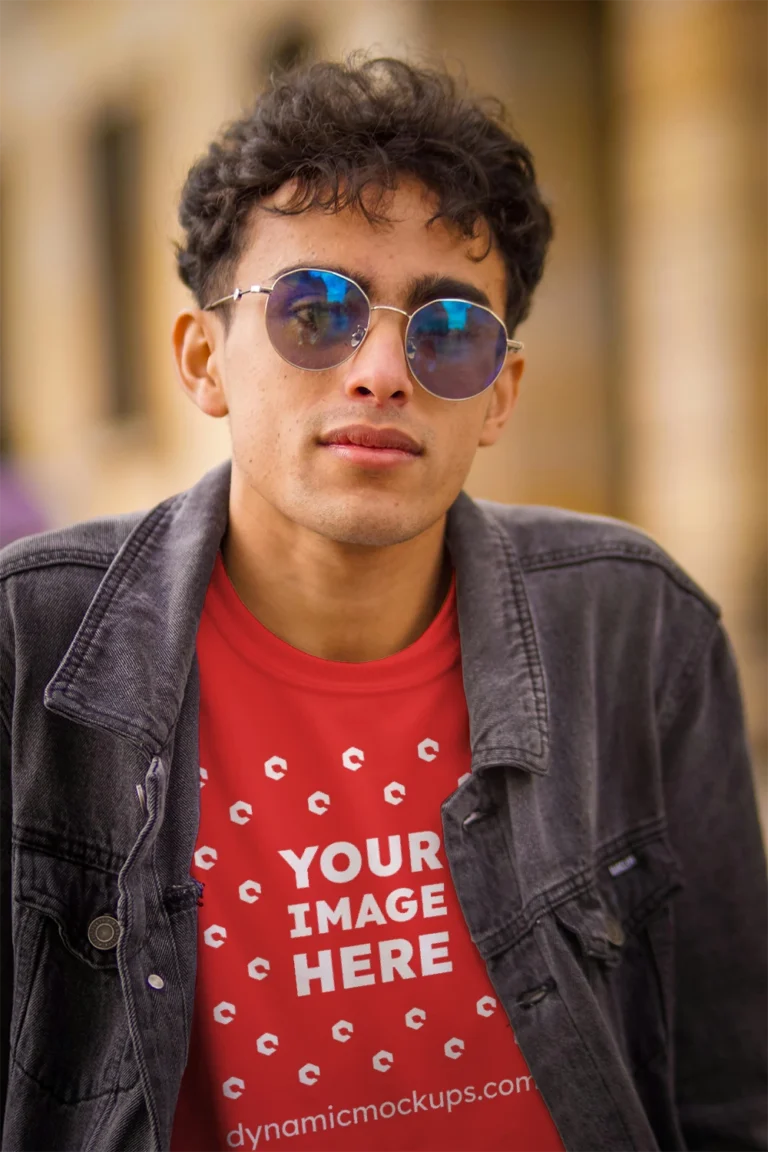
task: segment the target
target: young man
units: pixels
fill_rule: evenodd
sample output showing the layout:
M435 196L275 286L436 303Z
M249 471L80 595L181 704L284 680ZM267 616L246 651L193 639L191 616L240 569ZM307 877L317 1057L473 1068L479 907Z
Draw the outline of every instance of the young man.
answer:
M14 544L3 555L3 1049L8 1062L4 1149L179 1150L290 1146L296 1149L753 1149L765 1147L765 870L733 656L715 604L656 544L626 523L553 509L474 502L461 490L477 447L494 444L513 411L523 366L514 330L527 313L552 231L527 150L445 76L385 60L316 66L285 77L193 167L182 195L179 270L196 303L177 317L172 340L182 387L207 416L230 419L233 461L148 513L84 524Z

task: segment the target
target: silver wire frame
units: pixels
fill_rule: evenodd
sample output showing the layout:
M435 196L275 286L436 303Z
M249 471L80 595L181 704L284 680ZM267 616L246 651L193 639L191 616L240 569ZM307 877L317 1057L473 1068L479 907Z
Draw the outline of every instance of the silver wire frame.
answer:
M368 304L369 311L384 310L394 311L407 318L408 322L404 338L404 346L407 345L408 331L411 321L422 309L442 300L429 301L410 314L399 308L387 305L373 305L362 287L348 277L322 268L296 268L279 276L271 288L256 284L244 289L236 288L233 293L218 299L204 306L203 310L210 311L229 301L237 302L247 294L270 294L279 281L286 277L303 271L320 272L336 276L353 284L360 292ZM506 326L501 318L489 308L471 301L466 301L459 298L445 298L447 302L457 302L470 304L491 314L501 325L506 335L507 331ZM525 346L522 342L506 337L507 352L521 352ZM335 367L339 367L354 355L363 344L370 328L369 324L359 345ZM429 393L441 399L459 401L473 397L456 398L440 396L436 393ZM409 362L409 369L419 385L429 391L414 374ZM501 371L501 366L499 372L483 391L492 386ZM328 369L301 368L306 371L327 371ZM281 358L286 359L277 349Z

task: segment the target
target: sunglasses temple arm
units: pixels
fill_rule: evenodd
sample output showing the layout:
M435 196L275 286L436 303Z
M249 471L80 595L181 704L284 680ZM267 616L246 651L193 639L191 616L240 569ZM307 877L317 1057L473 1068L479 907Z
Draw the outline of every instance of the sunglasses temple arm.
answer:
M236 302L245 295L251 293L256 293L271 294L272 288L257 285L253 285L246 289L235 289L234 293L228 295L218 299L205 306L202 310L212 310L224 303L231 300Z

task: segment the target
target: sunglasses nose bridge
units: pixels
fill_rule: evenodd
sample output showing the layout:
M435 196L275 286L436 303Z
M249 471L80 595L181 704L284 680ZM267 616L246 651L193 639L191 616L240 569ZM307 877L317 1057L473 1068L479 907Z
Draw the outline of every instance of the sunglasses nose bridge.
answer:
M370 329L370 321L372 317L372 313L379 310L385 310L394 312L404 317L408 321L410 321L410 314L403 310L397 307L388 305L369 305L369 320L365 334L367 334Z
M388 305L370 305L369 310L370 314L368 327L370 327L370 323L374 312L380 310L392 311L402 316L408 321L410 318L409 314L405 311L397 307Z
M379 310L388 310L396 312L409 319L409 314L405 311L394 306L382 305L372 305L369 310L372 312Z
M359 348L363 341L368 335L371 329L372 314L376 311L382 310L387 311L391 311L403 317L410 323L410 314L404 310L395 306L387 305L369 305L369 318L365 330L361 334L361 341L355 345L355 351ZM416 381L417 384L421 382L415 377L407 355L407 350L405 347L405 337L403 337L403 351L406 351L406 361L409 373Z

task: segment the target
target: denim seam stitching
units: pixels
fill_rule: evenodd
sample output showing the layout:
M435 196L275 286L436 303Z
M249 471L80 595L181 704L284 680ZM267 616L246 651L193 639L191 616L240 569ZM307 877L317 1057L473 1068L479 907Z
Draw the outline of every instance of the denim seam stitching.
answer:
M595 862L597 867L601 867L619 855L626 854L628 849L639 850L655 840L659 839L659 833L663 834L666 830L666 820L664 816L654 816L638 823L630 830L595 848Z
M100 568L108 568L115 556L116 552L106 553L89 552L74 549L42 553L38 556L20 557L17 562L8 564L5 570L0 571L0 580L5 580L34 570L70 564L77 566Z
M577 1024L568 1002L557 987L557 992L570 1021L574 1032L578 1037L583 1049L588 1055L592 1066L603 1087L606 1094L614 1106L616 1117L625 1133L630 1148L635 1147L635 1142L624 1119L623 1109L620 1101L616 1099L609 1082L604 1076L600 1062L595 1059L590 1045Z
M62 677L54 679L50 686L51 691L61 690L65 697L69 697L71 690L71 679L82 669L87 652L95 640L109 610L140 550L150 543L152 538L162 525L171 512L170 504L162 505L147 516L146 520L135 529L133 536L129 537L124 546L125 552L121 558L122 564L108 572L101 587L100 594L104 599L99 613L94 612L91 619L87 620L66 661L69 666L69 682Z
M116 962L104 962L96 963L74 947L71 941L67 920L60 912L49 906L36 903L33 899L14 897L15 904L28 910L43 918L48 922L53 921L58 930L62 943L69 953L93 971L98 972L116 972ZM136 953L140 952L145 940L141 939L136 949Z
M539 756L528 747L522 747L514 745L501 746L503 747L484 748L482 753L473 754L472 761L480 769L499 766L504 767L520 768L540 772L538 765L532 769L530 764L531 756L540 761ZM526 762L499 765L496 760L489 762L485 753L492 753L499 756L508 756L508 754L519 754L521 760Z
M23 987L23 1003L19 1010L19 1016L13 1023L13 1031L10 1020L8 1026L9 1055L17 1062L17 1049L26 1018L33 988L35 971L38 963L42 937L45 927L44 922L33 923L31 917L25 917L17 932L17 940L12 948L15 956L26 955L31 950L29 960L33 970L27 969L26 987ZM19 973L17 965L14 965L13 979L15 1000L19 982ZM18 945L25 944L24 950Z
M542 913L555 912L560 905L592 888L597 888L597 869L604 863L600 856L596 856L594 865L587 865L565 880L559 881L535 896L526 906L524 911L497 927L493 928L482 934L472 936L477 945L490 945L494 948L503 943L503 947L512 947L530 931ZM639 837L626 834L620 839L637 850L659 838L659 832L664 832L665 822L657 818L648 822L648 826ZM609 845L602 853L603 859L610 859L616 850ZM675 877L679 879L679 870L675 861ZM654 888L653 897L657 895L660 885Z
M23 830L19 830L12 836L12 843L16 846L29 850L40 852L47 856L67 862L80 867L89 868L99 872L116 876L124 865L126 859L103 853L102 849L85 841L77 842L70 842L71 856L67 850L67 845L58 848L52 848L47 845L37 841ZM92 858L86 858L76 855L78 845L87 851L92 851L101 856L105 860L111 860L114 864L98 863Z
M66 700L79 705L79 715L86 719L94 721L105 720L113 720L119 723L127 738L142 751L152 754L157 754L157 749L155 743L156 735L152 730L131 720L123 713L118 713L100 705L98 709L90 706L90 700L77 689L70 684L60 681L56 681L51 684L52 691L61 690ZM79 666L74 669L75 674L79 671Z
M152 844L151 855L151 868L160 915L166 922L165 926L169 947L172 954L176 982L181 995L183 1030L185 1046L189 1050L191 1016L188 1011L188 1007L176 944L170 923L170 914L166 903L164 891L157 868L156 857L157 840Z
M94 1142L103 1129L110 1114L110 1102L114 1105L119 1095L132 1089L135 1085L136 1081L127 1089L120 1086L120 1075L126 1059L126 1055L131 1043L129 1034L126 1029L126 1038L120 1059L116 1064L116 1071L112 1089L109 1094L111 1101L105 1100L99 1115L95 1119L89 1140L83 1152L89 1152L93 1149L98 1147Z
M719 620L709 621L710 626L707 630L702 626L696 634L686 657L682 662L681 670L665 692L657 717L657 727L660 743L664 739L677 715L683 706L696 681L695 673L699 670L702 656L706 648L714 643L714 639L722 630Z
M638 562L648 564L661 570L683 590L694 596L715 615L719 616L721 612L719 605L701 589L683 572L673 564L651 550L629 545L612 545L604 547L585 546L569 550L556 550L549 553L527 555L519 558L520 567L526 572L530 572L591 562L612 559L626 562Z
M14 1056L13 1060L16 1067L23 1075L34 1083L44 1092L56 1100L58 1104L68 1108L76 1108L85 1103L101 1099L112 1094L113 1088L106 1089L102 1092L79 1096L77 1100L67 1100L47 1084L40 1080L19 1061L18 1057Z
M118 919L120 919L120 903L124 910L124 930L120 935L117 946L117 960L129 1035L132 1041L155 1149L160 1146L159 1131L160 1121L152 1091L151 1078L146 1058L145 1041L151 1040L148 1035L142 1036L129 962L131 958L125 952L133 924L134 912L134 902L130 887L126 880L136 861L140 857L147 838L154 830L154 825L157 820L157 785L155 780L154 785L153 809L132 849L120 874L120 892L118 908Z
M10 690L7 687L4 680L0 677L0 718L8 740L9 748L12 747L12 721L11 716L6 707L5 700L6 693L11 696Z
M490 945L494 951L499 945L507 948L512 947L530 931L544 912L554 911L560 904L589 889L593 882L593 873L591 867L587 866L567 880L561 882L533 898L526 906L525 911L483 934L472 935L476 944ZM559 891L556 898L551 894L555 891Z
M548 714L546 684L540 658L540 654L522 572L519 565L519 559L508 536L504 532L495 519L490 523L505 556L510 576L511 591L514 598L528 672L531 684L537 722L536 729L540 747L533 753L541 758L546 754L548 742L547 723ZM507 595L506 581L502 592ZM531 750L517 749L519 751L527 751L529 755ZM509 606L506 600L505 609Z

